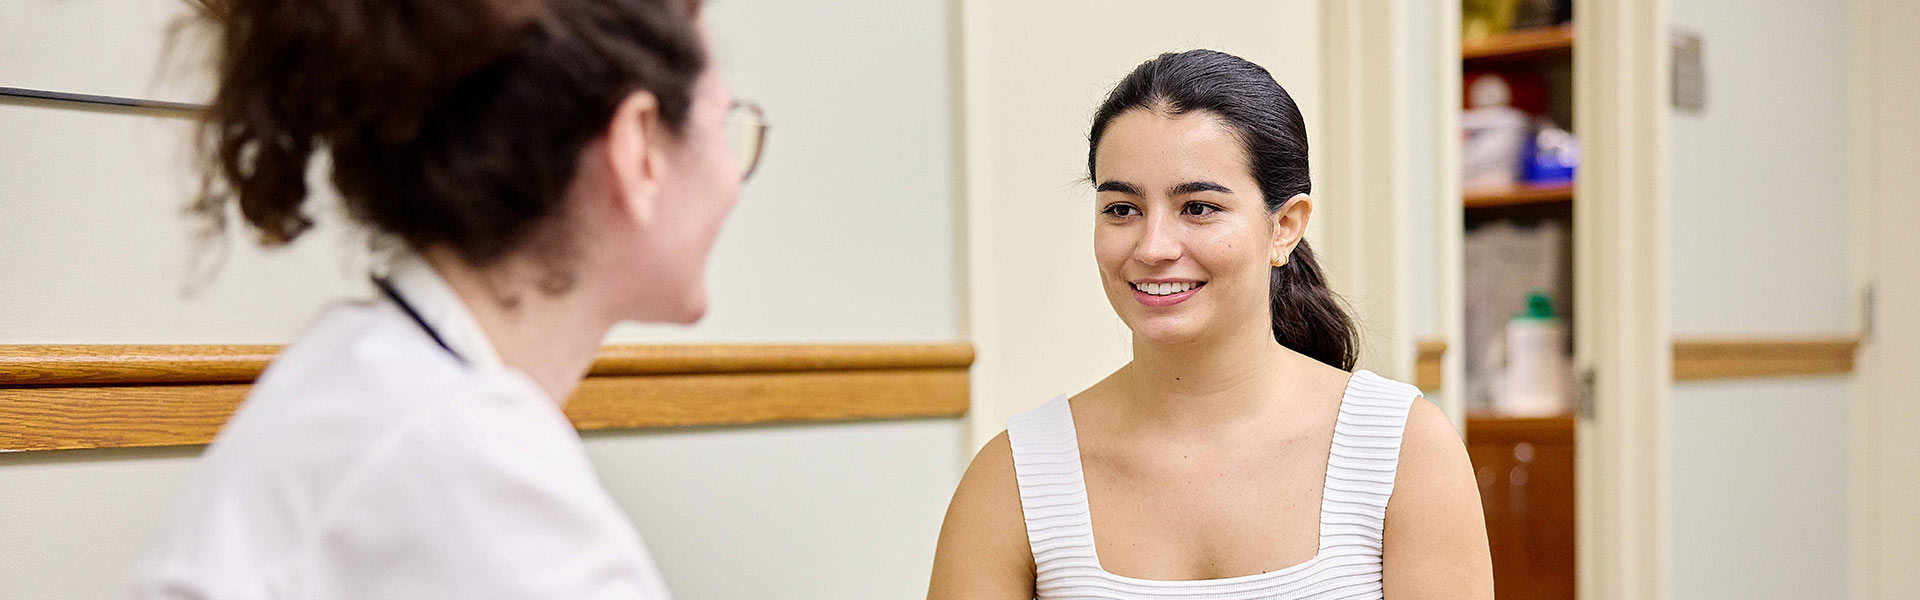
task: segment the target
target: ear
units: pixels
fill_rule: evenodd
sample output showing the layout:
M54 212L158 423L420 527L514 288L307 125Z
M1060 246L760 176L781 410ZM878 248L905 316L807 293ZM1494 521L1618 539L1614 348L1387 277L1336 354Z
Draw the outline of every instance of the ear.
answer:
M665 135L657 98L649 91L637 91L624 98L617 106L605 130L607 170L612 176L612 199L620 212L629 216L637 225L646 225L653 219L661 191L661 175L666 172Z
M1313 209L1311 198L1305 194L1297 194L1291 198L1273 215L1274 220L1271 261L1272 266L1284 266L1290 260L1292 251L1303 238Z

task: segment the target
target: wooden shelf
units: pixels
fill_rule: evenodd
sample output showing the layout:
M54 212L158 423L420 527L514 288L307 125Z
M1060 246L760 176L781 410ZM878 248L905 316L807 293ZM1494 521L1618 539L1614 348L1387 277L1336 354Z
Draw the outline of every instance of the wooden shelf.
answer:
M1514 417L1490 413L1473 412L1466 416L1465 433L1470 443L1530 442L1539 443L1546 441L1571 443L1574 434L1575 424L1572 414L1544 417Z
M1535 60L1545 58L1570 56L1574 35L1571 24L1555 27L1518 30L1463 43L1462 56L1464 61L1492 61Z
M1464 192L1464 206L1469 209L1478 208L1549 204L1564 202L1570 202L1573 198L1573 188L1571 184L1552 186L1534 186L1524 185L1507 188L1491 189L1469 189Z

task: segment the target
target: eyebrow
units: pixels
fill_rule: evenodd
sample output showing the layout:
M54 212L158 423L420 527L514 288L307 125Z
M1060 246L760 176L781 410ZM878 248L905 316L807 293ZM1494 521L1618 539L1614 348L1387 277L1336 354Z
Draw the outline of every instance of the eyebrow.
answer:
M1232 190L1223 185L1209 181L1194 181L1180 184L1170 190L1170 195L1176 196L1208 191L1232 194ZM1096 188L1096 192L1118 192L1136 196L1143 196L1139 188L1128 182L1112 180L1100 183Z
M1220 184L1208 181L1195 181L1181 184L1172 189L1171 195L1175 196L1208 191L1232 194L1232 190Z

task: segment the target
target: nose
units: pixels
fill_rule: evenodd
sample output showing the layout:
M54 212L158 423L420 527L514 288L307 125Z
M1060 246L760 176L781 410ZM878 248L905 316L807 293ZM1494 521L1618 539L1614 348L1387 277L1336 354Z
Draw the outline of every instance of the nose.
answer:
M1177 235L1177 223L1167 215L1149 215L1145 223L1145 230L1135 248L1133 259L1146 264L1159 264L1177 260L1184 254L1184 248Z

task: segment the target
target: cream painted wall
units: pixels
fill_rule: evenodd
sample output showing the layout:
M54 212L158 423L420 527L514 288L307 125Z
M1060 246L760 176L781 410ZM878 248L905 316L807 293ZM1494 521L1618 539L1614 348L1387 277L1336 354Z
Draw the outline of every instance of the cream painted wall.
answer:
M1674 336L1682 337L1718 334L1827 334L1851 330L1858 299L1851 287L1850 53L1848 9L1844 3L1722 0L1672 0L1672 19L1675 29L1699 32L1704 40L1707 105L1703 113L1672 111L1670 147L1673 257L1671 276Z
M11 103L0 104L0 200L5 216L0 227L0 279L11 286L0 312L0 343L282 342L292 337L329 297L359 290L355 258L343 227L328 227L286 252L271 257L236 244L219 277L204 283L197 298L185 296L192 258L220 256L190 250L191 229L180 213L195 181L187 169L189 123L181 119L56 109ZM188 101L208 97L207 79L184 67L189 53L165 65L160 58L170 22L184 11L182 2L125 4L108 0L34 1L0 3L0 86Z
M713 303L707 320L692 328L634 326L614 332L612 341L708 342L954 340L961 335L952 135L950 4L944 0L767 2L714 0L704 8L722 66L737 97L755 99L766 107L771 127L765 156L716 249L710 274Z
M1112 312L1101 291L1091 253L1092 191L1083 181L1090 117L1111 86L1139 63L1162 52L1204 47L1234 53L1267 67L1300 105L1316 144L1319 128L1319 1L1210 0L1184 3L1176 9L1157 2L963 0L960 4L961 102L969 284L969 329L977 349L971 441L975 448L1003 429L1007 418L1058 395L1078 392L1129 360L1130 334ZM1339 210L1330 202L1320 210Z
M1858 299L1853 283L1850 24L1847 4L1791 1L1671 0L1671 19L1675 29L1699 33L1705 42L1706 108L1701 112L1671 111L1669 121L1671 327L1676 337L1731 337L1850 336L1855 326ZM1671 410L1672 597L1838 597L1847 578L1849 407L1854 387L1850 377L1675 384Z
M1673 443L1671 449L1672 598L1839 598L1846 588L1848 528L1848 452L1850 377L1823 377L1760 382L1746 381L1678 384L1672 394Z
M137 97L190 103L207 98L211 80L206 70L192 68L193 46L184 46L169 58L161 53L171 24L183 11L184 1L116 3L101 0L21 0L0 5L0 82L0 86L43 89L92 94Z
M748 188L714 256L711 318L693 328L627 327L612 336L620 342L810 342L951 340L961 338L952 169L950 4L937 0L796 3L711 2L707 17L736 93L763 102L773 124L765 166ZM287 252L259 253L238 246L216 278L195 296L181 295L188 271L188 224L177 211L192 182L184 161L184 121L0 102L0 343L101 342L184 343L288 341L328 298L363 293L355 237L337 222ZM608 433L589 435L586 444L605 482L649 541L672 588L683 598L890 598L922 595L942 512L965 458L966 430L960 419ZM194 466L192 450L92 451L0 455L0 598L106 598ZM188 80L153 80L161 32L177 4L100 0L13 0L0 3L0 85L192 100L197 88Z
M1437 172L1442 168L1441 150L1434 140L1453 140L1458 136L1442 135L1437 121L1440 108L1451 103L1449 98L1438 98L1433 92L1438 86L1437 78L1452 76L1453 72L1438 72L1430 67L1436 63L1436 21L1443 17L1437 1L1414 1L1405 4L1402 50L1405 76L1408 197L1407 225L1409 234L1406 247L1412 258L1410 278L1406 283L1412 306L1409 328L1416 340L1445 339L1445 318L1442 312L1448 305L1442 301L1440 279L1451 256L1442 250L1440 230L1448 224L1440 219L1443 204L1457 211L1451 204L1454 195L1439 189Z

